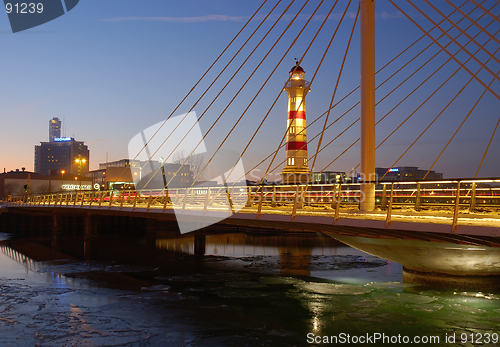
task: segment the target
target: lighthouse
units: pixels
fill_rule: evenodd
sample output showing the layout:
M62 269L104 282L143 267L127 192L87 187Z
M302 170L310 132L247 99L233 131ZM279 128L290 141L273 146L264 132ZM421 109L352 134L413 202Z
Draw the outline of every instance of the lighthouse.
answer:
M310 89L309 82L305 80L305 72L301 66L297 63L290 71L290 78L284 89L288 94L288 112L287 123L286 146L286 159L285 166L282 172L282 182L285 184L298 184L309 182L310 172L308 166L306 124L306 107L305 98Z

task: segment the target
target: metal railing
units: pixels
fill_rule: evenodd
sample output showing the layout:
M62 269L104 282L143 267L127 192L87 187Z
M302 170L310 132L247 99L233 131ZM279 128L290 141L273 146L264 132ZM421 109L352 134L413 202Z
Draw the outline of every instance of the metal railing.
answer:
M159 190L85 191L44 194L18 197L7 203L8 206L42 206L61 207L128 208L133 210L137 208L153 209L165 211L173 208L185 210L220 211L230 207L233 212L238 211L244 213L257 213L257 219L262 214L290 214L292 218L305 211L309 213L314 212L330 213L338 221L340 211L356 211L359 207L359 202L363 198L359 183L333 184L237 186L196 187ZM391 223L393 210L405 208L407 212L432 211L448 214L454 231L457 225L459 212L472 213L482 209L497 215L500 207L500 179L452 180L381 182L377 183L375 200L377 211L385 211L386 227Z

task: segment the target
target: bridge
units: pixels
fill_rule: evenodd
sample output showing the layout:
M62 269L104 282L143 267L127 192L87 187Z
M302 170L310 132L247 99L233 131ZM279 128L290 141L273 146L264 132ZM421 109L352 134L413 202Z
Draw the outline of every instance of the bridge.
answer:
M482 177L486 164L497 161L491 149L500 120L490 123L482 148L475 148L473 159L478 162L471 177L458 179L430 179L429 175L438 162L446 161L454 144L465 156L466 150L460 144L473 118L476 125L485 109L498 108L498 77L500 41L497 37L500 27L497 1L447 1L437 5L425 0L420 4L388 0L400 14L423 33L379 69L375 71L375 1L369 0L330 3L321 1L313 7L308 0L295 9L294 1L275 1L271 5L265 0L181 102L148 138L141 132L141 144L130 158L142 163L134 191L100 191L26 195L11 200L4 206L12 211L96 214L134 216L176 220L187 229L195 230L214 223L258 226L325 233L349 245L380 257L402 263L412 279L424 281L427 274L436 273L451 276L500 276L500 178ZM441 139L435 147L420 147L424 159L436 157L422 179L390 180L375 176L375 151L386 160L389 142L399 135L406 139L401 155L388 166L393 169L432 132ZM330 81L333 89L325 111L306 125L305 97L319 79L332 44L345 48L336 60L337 77ZM255 118L256 101L293 50L302 52L284 84L275 92L277 96L268 109L259 120ZM317 184L312 181L314 173L322 175L354 148L359 148L360 161L347 175L351 180ZM259 141L268 144L269 130L265 125L284 90L288 93L288 119L283 131L273 129L275 150L259 146ZM197 120L209 118L211 125L205 135L183 148L196 125L180 127L204 97L207 105ZM266 78L249 92L247 84L275 54L275 49L288 34L292 36L291 43ZM359 67L360 85L350 90L346 85L345 71L351 60L352 40L359 25ZM195 170L190 186L180 188L172 184L184 165ZM261 48L264 57L249 69L248 78L236 87L236 82ZM211 138L217 145L204 160L197 160L200 150ZM166 176L164 165L183 153L178 170ZM235 100L245 95L249 98L230 120L227 115ZM238 173L240 161L258 155L261 162ZM305 81L304 63L318 59L310 81ZM170 122L184 103L189 105L186 115L172 127ZM256 185L238 184L258 168L260 173ZM203 185L209 172L221 181L217 187ZM224 92L230 94L216 111L210 110ZM314 44L323 47L317 59L309 58ZM228 147L239 149L236 160L223 151ZM281 184L266 184L273 175L281 178ZM249 139L242 144L228 139L242 136ZM349 145L332 147L347 136ZM471 171L472 163L460 162L461 168ZM359 122L361 135L351 134ZM416 129L400 135L408 125ZM438 123L448 115L448 123ZM200 96L193 102L189 101L195 94ZM327 35L329 41L316 40ZM306 149L315 147L312 156ZM328 7L321 17L322 6Z
M360 194L359 184L266 186L240 187L203 187L170 189L166 195L166 190L132 191L121 191L116 194L112 191L72 192L22 197L8 203L4 207L25 213L48 212L58 214L73 213L86 215L86 230L92 230L91 217L95 215L133 216L177 221L188 225L193 231L215 223L307 232L321 232L354 247L375 255L404 264L407 271L428 272L439 272L457 276L475 276L496 275L498 270L496 263L500 254L500 218L498 212L500 202L500 179L482 179L478 180L447 180L412 182L382 182L376 189L376 210L368 212L359 211Z

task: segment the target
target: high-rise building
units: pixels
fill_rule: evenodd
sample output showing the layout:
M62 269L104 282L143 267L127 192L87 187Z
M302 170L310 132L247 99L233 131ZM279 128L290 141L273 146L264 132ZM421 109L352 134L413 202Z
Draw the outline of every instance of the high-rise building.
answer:
M55 117L49 121L49 142L54 142L55 137L56 138L60 138L61 136L61 121L56 117Z
M89 149L83 142L77 141L73 138L54 138L54 142L41 142L41 144L35 146L35 172L44 175L59 175L64 171L65 174L80 176L86 175L89 170Z
M282 172L282 182L286 184L305 183L309 181L310 172L308 166L306 126L306 109L305 98L310 89L309 82L305 80L305 72L301 66L297 63L290 71L290 78L284 90L288 92L288 110L286 144L286 161L285 166Z
M70 137L60 137L61 131L61 121L55 116L49 123L49 142L43 142L35 146L35 156L34 160L35 172L42 175L56 175L67 174L80 176L84 176L89 170L89 151L87 146L82 142Z

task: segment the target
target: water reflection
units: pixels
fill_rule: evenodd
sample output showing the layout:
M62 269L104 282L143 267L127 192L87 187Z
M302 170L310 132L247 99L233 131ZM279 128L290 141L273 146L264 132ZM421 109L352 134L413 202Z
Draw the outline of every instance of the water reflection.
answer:
M256 233L246 233L242 232L210 235L187 235L176 237L161 238L156 240L156 247L161 250L195 255L234 257L263 257L255 262L276 264L281 276L302 276L315 277L347 283L367 283L375 281L402 281L402 265L374 257L345 245L331 238L319 233L274 234ZM261 265L261 269L272 267Z
M0 269L4 278L0 279L0 309L10 306L9 312L0 311L0 322L10 322L0 326L1 341L13 346L36 345L121 345L216 346L241 345L278 346L305 345L307 334L324 335L383 333L393 335L436 335L442 338L448 334L492 333L500 331L500 301L496 293L445 291L401 283L401 266L363 253L321 235L307 234L226 233L154 238L155 232L141 238L128 238L122 235L96 236L90 239L61 240L62 251L80 253L80 260L65 256L64 260L39 262L34 260L58 255L45 246L35 247L30 241L15 243L17 250L4 246L0 255ZM92 242L92 261L83 261L84 242ZM4 272L8 266L12 272Z
M198 235L206 238L204 255L230 256L234 257L257 256L276 256L284 253L288 253L300 255L337 255L337 247L348 247L331 238L318 234L298 234L264 235L244 233L230 233L226 234L204 235ZM186 235L186 236L157 239L156 246L161 249L189 254L195 254L195 235Z
M37 262L23 254L9 247L4 245L0 245L0 250L6 255L17 262L25 266L25 270L28 274L30 270L34 272L37 272L40 267L43 267L43 263Z

